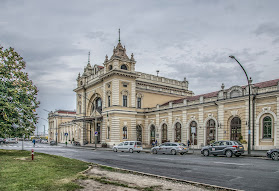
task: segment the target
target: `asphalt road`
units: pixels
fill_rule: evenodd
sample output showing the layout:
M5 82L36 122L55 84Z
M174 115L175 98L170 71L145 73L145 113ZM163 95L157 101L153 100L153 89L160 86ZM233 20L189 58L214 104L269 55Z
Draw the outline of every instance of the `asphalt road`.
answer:
M264 158L236 157L229 158L223 157L204 157L200 155L194 155L190 154L184 155L157 155L145 153L131 153L117 152L117 153L110 151L79 149L71 147L56 146L52 146L45 144L36 144L35 152L39 152L62 156L95 163L132 170L176 178L220 186L244 190L274 190L279 191L279 161L268 160ZM21 149L21 143L6 146L0 145L0 149ZM31 142L24 142L25 146L25 150L31 150L32 146Z

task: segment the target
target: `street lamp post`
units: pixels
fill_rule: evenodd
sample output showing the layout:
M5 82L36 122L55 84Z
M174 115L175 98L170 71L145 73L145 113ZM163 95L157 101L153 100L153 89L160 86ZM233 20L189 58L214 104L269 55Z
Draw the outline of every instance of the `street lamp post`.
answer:
M251 87L250 89L250 85L252 81L251 77L249 78L251 79L249 79L247 74L244 68L240 63L235 57L231 55L232 56L228 56L231 58L235 60L240 66L244 72L246 76L248 84L249 91L248 95L249 93L249 112L248 127L248 155L252 154L251 153L251 139L250 134L251 136L251 130L250 126L252 125L250 123L251 119L250 121L251 117L251 108L250 104L251 106L250 96L251 92L250 91Z

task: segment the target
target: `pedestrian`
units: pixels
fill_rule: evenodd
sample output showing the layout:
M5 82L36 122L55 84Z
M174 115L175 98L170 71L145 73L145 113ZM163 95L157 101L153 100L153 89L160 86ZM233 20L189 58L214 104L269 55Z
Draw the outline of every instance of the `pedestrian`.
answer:
M33 146L35 147L36 140L34 138L33 141Z
M188 143L188 148L190 145L190 140L188 140L187 145Z
M155 144L155 143L153 140L152 145L153 148Z
M155 142L155 146L157 146L157 139Z

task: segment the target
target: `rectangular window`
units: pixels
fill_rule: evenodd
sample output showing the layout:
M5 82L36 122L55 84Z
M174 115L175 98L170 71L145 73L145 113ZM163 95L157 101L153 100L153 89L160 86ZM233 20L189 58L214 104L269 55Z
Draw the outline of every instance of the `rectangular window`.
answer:
M111 138L110 137L110 127L107 127L107 139Z
M109 95L108 97L108 107L112 106L111 105L111 99Z
M141 98L137 98L137 108L141 108Z
M123 106L126 107L127 107L127 96L125 95L123 95Z

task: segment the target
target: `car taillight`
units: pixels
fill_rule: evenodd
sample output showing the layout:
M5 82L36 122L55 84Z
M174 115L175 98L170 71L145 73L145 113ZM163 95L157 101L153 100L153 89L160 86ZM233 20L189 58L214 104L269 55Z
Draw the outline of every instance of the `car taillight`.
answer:
M136 145L133 146L136 147Z
M233 145L234 148L238 148L238 146L237 145Z

